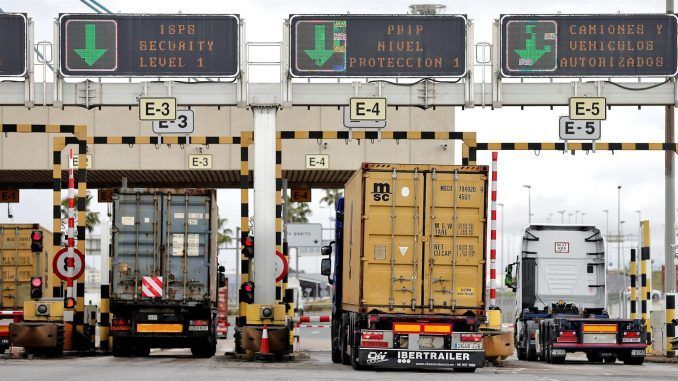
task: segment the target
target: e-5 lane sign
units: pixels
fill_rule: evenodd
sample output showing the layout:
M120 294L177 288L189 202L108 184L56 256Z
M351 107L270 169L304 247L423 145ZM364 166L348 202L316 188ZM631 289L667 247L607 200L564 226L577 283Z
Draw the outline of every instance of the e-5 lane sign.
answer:
M26 16L23 14L0 14L0 76L21 76L25 74L26 70L26 47L27 43L26 24Z
M60 16L60 59L61 71L64 75L97 76L233 76L238 75L239 20L237 15L120 15L66 14Z
M509 15L501 17L501 50L502 72L503 76L527 77L532 76L555 77L569 77L654 76L674 76L677 71L677 20L675 16L662 14L628 15Z
M457 15L416 16L412 15L348 15L294 15L290 17L290 71L293 76L312 77L324 76L343 77L367 76L376 77L393 77L398 76L421 77L443 76L458 77L466 74L466 17Z

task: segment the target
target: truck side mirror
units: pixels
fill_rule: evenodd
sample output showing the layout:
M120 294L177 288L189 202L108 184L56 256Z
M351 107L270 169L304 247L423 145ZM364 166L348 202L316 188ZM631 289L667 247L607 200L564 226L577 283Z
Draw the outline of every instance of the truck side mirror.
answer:
M329 258L323 258L321 261L321 274L324 276L331 276L331 259Z
M219 266L218 268L218 272L222 272L221 273L225 272L225 267L223 266Z
M506 286L510 288L514 292L516 292L517 287L513 284L513 266L516 264L509 264L505 269L505 273L506 273L504 282Z
M321 246L321 255L324 256L330 256L332 253L332 247L331 245Z

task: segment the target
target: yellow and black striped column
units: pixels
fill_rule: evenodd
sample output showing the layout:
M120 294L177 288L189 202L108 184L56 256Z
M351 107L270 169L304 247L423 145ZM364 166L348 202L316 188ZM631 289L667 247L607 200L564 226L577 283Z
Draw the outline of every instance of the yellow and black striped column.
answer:
M647 353L652 353L652 348L651 344L652 340L652 328L650 323L648 307L648 300L650 300L650 286L648 283L648 272L651 266L650 259L650 228L648 219L641 222L641 233L642 237L641 252L641 310L642 318L645 322L647 337Z
M52 244L55 255L61 248L62 237L61 226L62 221L61 217L61 191L62 187L61 160L62 151L66 146L65 137L55 137L53 140L53 163L52 182L53 204L53 209L52 213L53 223L52 229L53 233L53 240ZM61 298L64 296L63 289L63 281L55 277L58 282L54 282L52 286L52 298Z
M240 176L241 204L241 246L249 234L249 190L251 181L249 167L249 147L253 139L253 135L251 131L242 131L240 141L240 157L241 161ZM241 276L240 283L241 285L250 280L250 259L241 254L241 259L240 270ZM246 304L239 300L239 317L241 326L245 324L246 314ZM255 252L256 250L256 240L255 242Z
M77 211L78 215L77 228L77 249L86 256L87 254L85 250L86 244L86 223L87 175L87 142L86 138L78 137L77 141L79 158L77 171L75 171L75 180L77 188ZM82 335L85 335L84 326L85 288L85 272L83 271L80 277L76 278L77 283L76 292L76 307L74 315L74 322L76 331ZM92 346L96 338L90 336L89 341ZM84 346L78 349L85 349Z
M630 319L637 319L637 297L636 290L637 284L636 277L636 249L631 249L630 256Z
M667 345L666 356L669 358L676 358L676 346L672 345L671 340L676 337L676 328L678 316L676 313L676 297L678 294L674 293L667 293L665 297L665 305L666 313L665 311L666 323L666 341Z
M275 219L276 239L275 237L276 250L282 253L283 252L282 241L282 147L281 138L276 138L276 157L275 155L276 164L275 170L276 176L276 198ZM276 282L276 300L282 302L284 293L283 281Z

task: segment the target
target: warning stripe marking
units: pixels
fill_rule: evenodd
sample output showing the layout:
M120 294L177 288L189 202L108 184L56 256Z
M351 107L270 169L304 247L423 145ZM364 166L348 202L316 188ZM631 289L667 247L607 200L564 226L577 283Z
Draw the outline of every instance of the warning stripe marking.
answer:
M141 289L143 297L161 297L163 292L162 289L163 286L162 277L148 276L144 276L142 279L142 289Z

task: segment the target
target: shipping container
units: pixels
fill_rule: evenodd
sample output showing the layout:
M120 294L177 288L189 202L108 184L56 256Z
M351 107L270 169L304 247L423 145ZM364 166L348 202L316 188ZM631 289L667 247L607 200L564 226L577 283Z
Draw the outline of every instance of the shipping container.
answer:
M485 258L487 183L487 166L408 165L366 163L346 182L344 199L337 204L336 252L334 270L335 304L333 310L333 361L352 364L356 367L406 367L453 368L460 371L471 371L483 365L482 335L478 334L478 326L484 315L485 301ZM420 361L401 361L412 354Z
M52 244L52 233L38 224L0 224L0 311L4 311L0 318L0 353L4 352L9 343L9 324L22 322L24 302L31 300L31 277L40 277L42 281L42 290L45 297L53 287L60 287L59 279L53 276L52 261L54 256ZM32 252L31 247L31 233L35 230L42 231L43 241L43 248L41 252Z
M216 192L212 190L168 189L125 189L114 191L111 264L111 311L113 315L111 330L114 340L113 355L147 354L151 347L190 347L196 356L210 356L214 354L216 340L217 286L217 254L216 247L217 233Z

